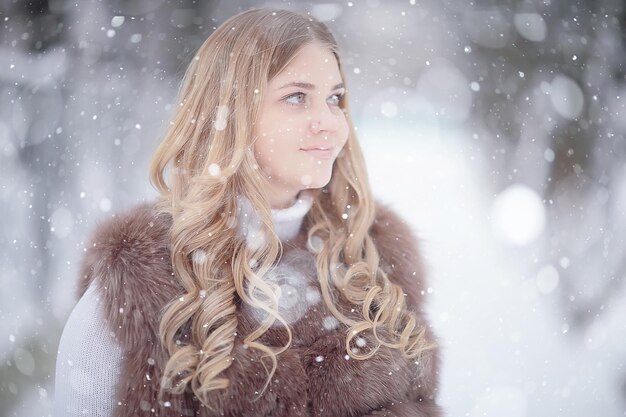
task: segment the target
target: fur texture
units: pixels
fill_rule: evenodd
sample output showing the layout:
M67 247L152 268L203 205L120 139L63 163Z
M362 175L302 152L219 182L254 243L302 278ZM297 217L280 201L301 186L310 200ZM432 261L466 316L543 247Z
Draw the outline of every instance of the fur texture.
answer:
M429 350L420 363L403 358L399 351L382 346L372 358L362 361L345 358L345 326L335 321L321 298L317 281L313 254L306 249L306 231L304 226L296 238L283 242L284 253L274 279L292 295L280 308L286 316L292 315L292 346L278 357L278 367L269 387L261 396L257 395L265 383L267 373L258 351L242 347L241 340L258 326L258 317L241 302L238 307L239 325L233 365L224 373L231 381L230 388L211 393L211 407L204 407L189 391L182 395L171 395L160 403L157 397L167 354L159 342L158 333L160 314L165 304L183 292L173 275L168 248L169 217L155 212L151 204L143 204L102 224L96 230L83 262L78 292L80 297L94 280L105 301L105 315L109 328L116 336L124 351L122 372L118 385L119 400L116 416L143 416L314 417L440 417L442 413L436 402L439 362L437 349ZM415 239L407 224L387 207L377 203L376 219L371 234L381 255L381 264L392 281L404 289L409 307L417 313L430 341L436 340L423 312L424 272ZM261 339L266 345L283 345L288 335L280 325L266 332ZM359 345L364 348L373 343L373 337L365 336Z

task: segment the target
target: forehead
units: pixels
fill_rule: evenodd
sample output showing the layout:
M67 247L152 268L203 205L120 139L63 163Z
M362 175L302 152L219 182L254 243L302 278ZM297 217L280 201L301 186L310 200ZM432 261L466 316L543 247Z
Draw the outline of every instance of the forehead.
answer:
M327 48L316 43L312 43L305 46L296 54L288 65L270 81L271 85L294 81L298 81L328 84L336 84L342 81L337 61L333 53Z

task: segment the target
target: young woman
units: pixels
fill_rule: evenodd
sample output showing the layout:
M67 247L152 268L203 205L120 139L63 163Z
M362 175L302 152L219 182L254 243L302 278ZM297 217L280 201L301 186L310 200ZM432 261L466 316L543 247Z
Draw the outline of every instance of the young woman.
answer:
M441 416L436 402L438 359L435 341L423 312L423 273L415 240L407 224L390 209L374 201L368 183L364 162L348 113L345 81L337 45L327 26L307 16L281 10L261 9L243 12L227 20L204 43L187 69L170 127L152 160L151 179L161 196L158 202L133 208L98 227L85 257L79 287L80 299L63 332L57 362L55 415L284 417L297 416Z

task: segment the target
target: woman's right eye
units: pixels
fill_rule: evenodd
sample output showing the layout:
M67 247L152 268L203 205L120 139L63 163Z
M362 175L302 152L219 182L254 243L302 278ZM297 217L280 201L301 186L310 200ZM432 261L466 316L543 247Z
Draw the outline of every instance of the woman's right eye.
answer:
M284 98L285 102L290 105L299 105L304 103L305 95L305 93L299 92L292 94Z

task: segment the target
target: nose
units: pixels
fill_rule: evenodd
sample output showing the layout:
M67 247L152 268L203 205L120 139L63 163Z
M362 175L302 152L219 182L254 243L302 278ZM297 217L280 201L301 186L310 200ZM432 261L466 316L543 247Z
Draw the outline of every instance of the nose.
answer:
M339 115L334 113L342 110L336 107L333 109L328 103L324 102L323 104L318 105L314 108L312 108L309 115L310 119L310 129L313 134L317 134L323 131L326 132L334 132L337 130L339 121L338 120Z

